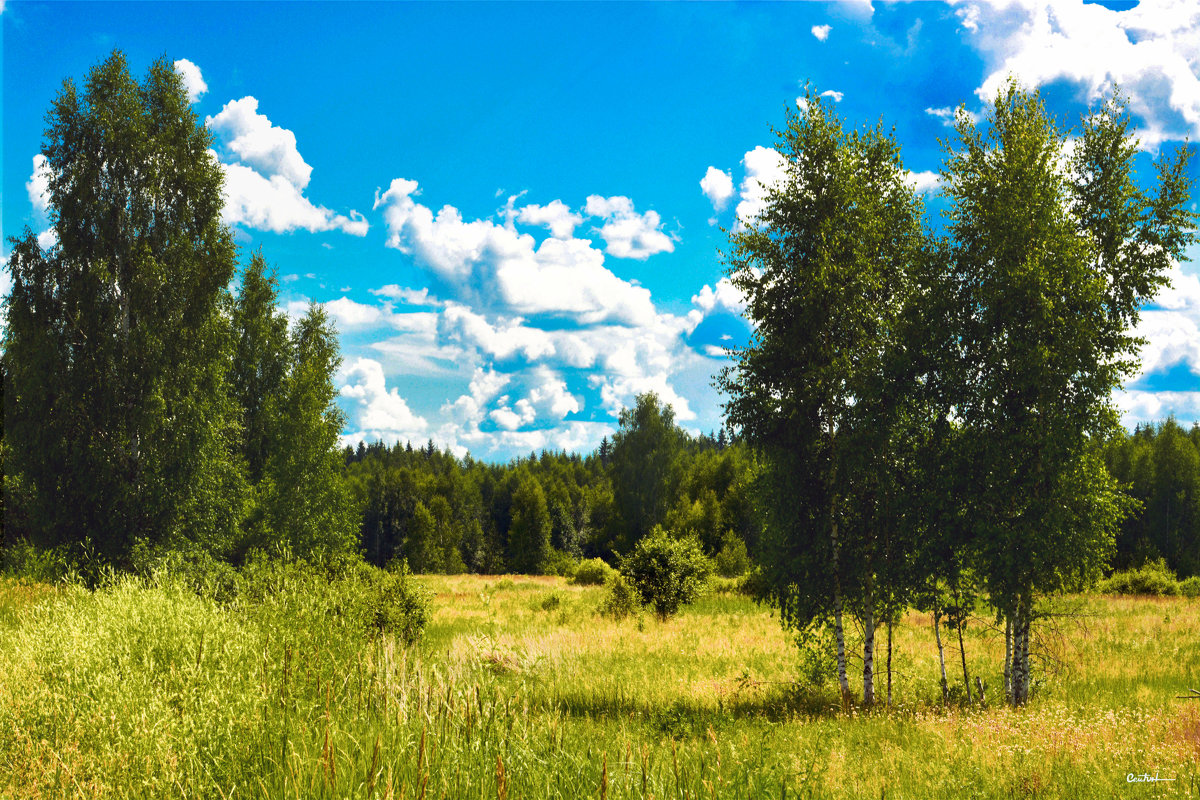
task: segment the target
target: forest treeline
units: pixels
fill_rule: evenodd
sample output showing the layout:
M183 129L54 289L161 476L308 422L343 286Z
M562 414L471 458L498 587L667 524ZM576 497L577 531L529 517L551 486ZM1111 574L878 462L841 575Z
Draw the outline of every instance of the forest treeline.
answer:
M442 452L431 442L415 448L409 443L360 445L345 450L348 479L362 510L360 550L368 560L382 567L394 559L405 559L415 572L505 572L570 574L579 559L601 557L612 563L659 524L677 537L695 537L711 557L724 552L723 562L746 569L746 549L756 546L759 533L750 493L754 459L746 445L729 441L724 434L692 437L673 424L673 410L648 393L638 397L635 407L622 413L618 432L590 454L542 451L504 464L491 464Z

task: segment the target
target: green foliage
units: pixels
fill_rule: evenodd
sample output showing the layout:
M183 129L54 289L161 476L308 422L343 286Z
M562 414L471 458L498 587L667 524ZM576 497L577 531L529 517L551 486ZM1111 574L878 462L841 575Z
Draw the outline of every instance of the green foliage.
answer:
M384 571L364 566L359 570L365 584L363 601L367 606L369 626L374 631L396 635L404 645L413 645L419 640L429 620L429 595L413 578L403 561L397 567Z
M750 563L745 542L730 531L723 538L722 546L715 557L715 563L717 574L727 578L733 578L745 574L750 568Z
M1192 598L1200 597L1200 576L1191 576L1179 582L1178 586L1179 594L1185 597Z
M615 569L602 559L594 558L582 561L577 566L571 579L571 583L575 585L604 585L612 580L617 573Z
M105 561L125 563L136 539L171 544L192 541L218 554L230 550L245 512L246 489L237 454L238 414L229 397L226 374L232 343L225 309L236 256L232 233L220 221L223 173L209 152L213 139L190 106L180 77L168 60L157 60L140 83L132 77L119 51L91 70L81 90L67 80L50 108L42 151L47 157L51 219L59 242L44 252L29 229L11 243L12 290L8 300L4 347L8 379L5 392L6 474L18 475L24 490L17 518L28 526L18 533L43 547L88 542Z
M664 521L679 480L679 461L685 440L684 433L674 425L674 410L668 404L661 404L657 395L651 392L637 396L634 408L623 409L619 416L619 431L613 436L610 471L612 479L614 501L626 528L620 545L628 547L650 532L654 526Z
M680 607L694 602L705 588L707 579L712 571L712 565L695 539L673 539L659 526L655 526L649 535L638 542L631 553L622 559L620 572L637 593L642 603L653 607L660 619L665 619L677 613Z
M542 573L548 575L555 575L569 578L573 576L577 569L579 562L569 554L552 547L544 563Z
M1162 558L1148 563L1136 569L1118 571L1097 584L1097 591L1102 594L1157 596L1176 596L1181 594L1182 586L1177 582L1176 577Z
M538 574L543 573L550 555L551 522L544 494L540 484L531 476L522 474L517 477L517 484L512 496L511 525L508 532L508 564L513 571L528 574Z
M638 613L641 607L637 590L625 576L618 572L607 582L608 590L599 608L601 614L617 620L621 620Z
M1122 483L1125 493L1139 503L1139 509L1124 521L1117 535L1114 565L1122 567L1162 557L1174 571L1181 575L1200 575L1200 427L1194 426L1191 436L1171 417L1157 425L1140 426L1131 434L1122 434L1113 438L1105 452L1106 463L1114 478Z

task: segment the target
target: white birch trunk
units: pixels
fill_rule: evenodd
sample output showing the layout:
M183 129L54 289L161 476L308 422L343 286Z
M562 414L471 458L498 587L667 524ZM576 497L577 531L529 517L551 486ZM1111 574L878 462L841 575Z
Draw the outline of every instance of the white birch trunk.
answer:
M944 646L940 634L940 610L935 601L933 617L933 624L938 652L939 665L940 669L940 681L943 703L944 705L948 703L948 683L945 660Z
M1013 700L1012 687L1012 664L1013 642L1013 632L1012 617L1011 613L1005 613L1005 652L1004 675L1004 688L1006 701L1011 704Z

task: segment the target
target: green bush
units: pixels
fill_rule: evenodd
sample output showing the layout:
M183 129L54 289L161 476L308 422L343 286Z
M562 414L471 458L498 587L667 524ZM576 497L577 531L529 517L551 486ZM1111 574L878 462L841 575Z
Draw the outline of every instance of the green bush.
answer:
M1167 567L1165 560L1159 559L1156 561L1148 562L1139 568L1115 572L1112 576L1099 582L1097 589L1101 594L1159 596L1177 596L1180 592L1180 587L1173 572Z
M617 571L600 558L591 558L579 563L571 579L571 583L575 585L603 585L609 582Z
M614 573L608 582L609 590L600 606L600 614L620 620L635 614L639 611L640 605L637 593L632 585L627 581L623 575L614 571Z
M579 563L571 555L563 551L551 548L543 566L543 573L547 575L555 575L570 578L575 572Z
M724 536L721 550L715 555L716 570L719 575L726 578L734 578L744 574L750 569L750 563L745 542L730 530Z
M1192 576L1178 583L1179 593L1184 596L1190 598L1200 597L1200 576Z
M634 588L643 604L652 606L660 619L665 619L677 612L681 606L692 603L705 587L712 568L710 561L704 554L698 541L693 538L673 539L658 525L650 534L637 543L633 551L622 559L621 572Z

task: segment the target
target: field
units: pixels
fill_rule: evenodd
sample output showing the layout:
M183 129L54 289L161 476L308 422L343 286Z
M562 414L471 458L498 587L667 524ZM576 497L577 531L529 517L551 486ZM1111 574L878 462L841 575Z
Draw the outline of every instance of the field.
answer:
M912 612L895 631L894 708L843 714L831 689L795 685L801 666L796 646L767 610L738 595L713 592L669 622L643 615L618 621L596 614L604 590L545 577L428 576L420 579L433 593L432 620L420 645L407 650L388 637L370 636L334 612L319 586L299 585L250 602L205 600L174 582L119 579L96 592L0 579L0 797L729 798L1195 797L1200 795L1200 702L1174 698L1200 682L1200 601L1184 599L1066 598L1056 604L1065 615L1044 626L1042 670L1031 707L1015 712L999 706L1003 641L982 616L966 629L967 664L987 685L989 706L941 705L930 617ZM961 662L947 635L947 668L961 682ZM1130 782L1131 774L1172 780ZM887 691L881 652L880 697Z

